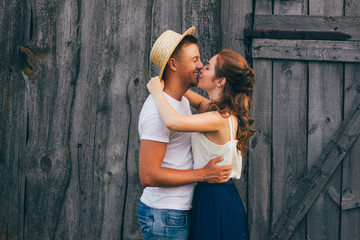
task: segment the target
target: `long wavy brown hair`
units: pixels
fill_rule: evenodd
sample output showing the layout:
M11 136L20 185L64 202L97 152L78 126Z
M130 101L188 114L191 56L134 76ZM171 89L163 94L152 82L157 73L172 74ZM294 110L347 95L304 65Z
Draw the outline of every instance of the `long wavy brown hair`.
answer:
M254 123L254 119L250 117L251 97L255 80L254 72L252 68L250 68L244 58L239 54L231 50L225 49L217 54L215 69L216 78L225 78L226 82L221 96L219 100L214 102L209 106L209 110L218 112L225 117L232 115L236 116L238 121L237 138L238 140L237 147L241 152L243 158L246 158L246 153L248 149L248 141L255 131L249 127Z

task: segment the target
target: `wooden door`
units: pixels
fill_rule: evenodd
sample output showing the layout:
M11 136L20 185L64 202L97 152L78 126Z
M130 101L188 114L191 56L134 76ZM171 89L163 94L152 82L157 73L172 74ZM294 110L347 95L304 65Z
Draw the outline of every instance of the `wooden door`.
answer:
M359 183L354 174L359 171L360 164L357 160L360 147L360 139L356 141L345 158L327 180L327 184L320 193L309 198L302 198L303 202L295 202L294 196L299 197L299 193L306 184L305 178L310 176L317 160L326 158L323 152L327 149L330 139L336 140L335 133L354 112L352 106L358 103L360 80L358 74L360 70L360 19L357 15L360 9L356 1L301 1L275 1L271 4L267 1L256 1L255 8L253 30L275 30L295 32L304 31L311 34L315 39L288 39L273 35L276 39L264 38L252 39L249 47L256 75L256 84L254 94L253 114L257 132L250 143L249 192L249 220L253 239L283 239L289 235L291 239L357 239L360 235L360 227L353 224L360 221L360 209L356 207L360 194ZM330 32L333 36L342 33L352 36L347 41L339 41L340 37L326 40L318 40L326 35L320 32ZM297 215L290 215L299 204L305 205L303 211L299 210Z

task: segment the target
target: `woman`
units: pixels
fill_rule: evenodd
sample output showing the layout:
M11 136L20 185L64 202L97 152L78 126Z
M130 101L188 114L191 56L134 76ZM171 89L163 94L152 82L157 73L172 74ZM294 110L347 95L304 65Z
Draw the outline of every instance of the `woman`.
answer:
M254 73L240 54L230 50L223 50L214 56L200 72L197 87L207 91L210 101L189 90L185 95L189 100L191 105L199 110L200 114L189 116L180 116L169 104L163 94L164 84L158 77L152 78L149 82L147 87L154 98L162 119L170 130L192 132L192 148L194 160L194 168L201 168L206 165L208 160L218 156L225 156L220 165L232 164L232 171L227 182L223 184L198 183L195 189L193 200L192 221L192 228L191 233L192 239L249 239L247 220L241 199L231 178L240 179L242 167L242 159L246 157L247 143L250 137L255 132L249 127L254 121L249 115L252 90L254 83Z

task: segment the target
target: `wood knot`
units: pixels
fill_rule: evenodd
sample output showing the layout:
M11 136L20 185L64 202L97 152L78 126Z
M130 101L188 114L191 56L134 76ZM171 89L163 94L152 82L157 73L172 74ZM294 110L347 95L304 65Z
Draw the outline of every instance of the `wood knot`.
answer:
M49 173L51 169L52 165L52 163L51 159L47 156L43 156L40 161L40 164L42 171L46 172L44 173Z
M24 46L20 46L20 51L24 54L26 55L25 59L28 66L26 68L25 66L24 72L27 76L32 77L34 77L34 72L33 72L35 68L38 64L40 62L41 58L40 56L36 55L36 53L29 48L28 48Z

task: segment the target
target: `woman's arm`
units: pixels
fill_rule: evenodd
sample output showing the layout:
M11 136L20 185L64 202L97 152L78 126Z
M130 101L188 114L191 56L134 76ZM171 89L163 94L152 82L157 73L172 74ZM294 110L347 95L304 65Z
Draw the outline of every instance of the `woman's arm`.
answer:
M208 99L193 91L189 89L184 95L189 101L191 106L195 108L201 113L206 112L210 103L211 103L211 100Z
M188 132L204 132L215 131L219 130L225 120L218 112L207 112L199 114L187 116L182 116L175 111L169 103L165 97L163 93L163 81L156 77L150 80L147 86L149 91L153 96L157 107L161 117L165 124L170 130Z

